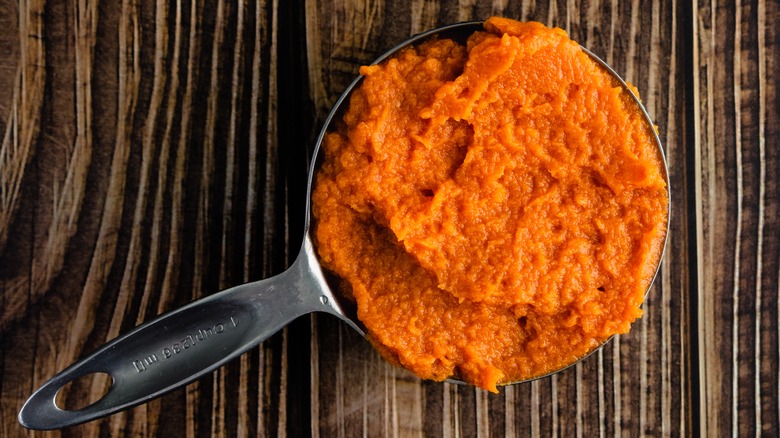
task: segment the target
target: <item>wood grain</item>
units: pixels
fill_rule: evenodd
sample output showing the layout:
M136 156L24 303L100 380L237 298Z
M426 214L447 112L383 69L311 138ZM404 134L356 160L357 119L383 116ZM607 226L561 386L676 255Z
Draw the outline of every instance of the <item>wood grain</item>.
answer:
M780 129L778 1L575 0L559 1L465 0L357 0L257 1L237 0L0 0L0 275L0 436L499 436L778 435L779 421L780 215ZM152 316L230 286L280 273L291 263L301 243L305 211L306 177L316 135L331 106L364 64L411 35L436 26L500 15L562 27L638 87L664 144L672 187L672 223L664 261L644 307L645 315L625 334L568 370L535 382L503 388L497 396L468 387L426 382L385 363L364 339L336 319L320 315L303 318L211 376L153 402L103 420L57 432L26 432L15 420L22 403L37 386L71 362ZM77 406L105 391L106 381L96 379L74 383L63 397L67 406Z

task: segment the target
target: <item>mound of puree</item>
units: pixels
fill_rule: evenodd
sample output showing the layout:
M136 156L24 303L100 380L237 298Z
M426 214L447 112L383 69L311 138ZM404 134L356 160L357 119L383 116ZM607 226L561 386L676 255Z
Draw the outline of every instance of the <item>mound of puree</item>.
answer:
M382 64L360 68L365 79L351 97L349 109L324 142L325 159L313 194L316 246L324 266L342 279L341 289L356 300L359 318L366 326L369 338L386 359L428 379L443 380L453 376L496 393L496 385L541 376L572 363L617 333L625 333L642 312L640 308L661 256L668 214L664 167L651 131L630 94L559 29L493 17L463 45L447 39L433 40L405 50Z

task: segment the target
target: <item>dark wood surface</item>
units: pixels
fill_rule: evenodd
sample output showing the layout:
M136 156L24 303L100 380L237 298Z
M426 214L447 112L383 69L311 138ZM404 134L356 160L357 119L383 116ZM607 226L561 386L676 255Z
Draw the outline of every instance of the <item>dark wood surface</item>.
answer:
M455 436L779 435L780 395L778 356L780 293L780 55L780 2L655 1L346 1L0 0L0 405L0 436L52 435L75 436ZM638 87L665 146L672 185L672 223L665 259L646 303L644 317L594 355L563 372L535 382L502 388L498 396L466 386L425 382L385 363L361 337L330 316L304 317L216 373L153 402L109 418L59 432L26 432L15 419L20 407L33 390L58 371L109 340L157 314L233 285L283 272L302 242L307 170L317 132L331 105L364 64L410 35L436 26L495 15L559 25ZM82 405L104 387L97 381L73 385L64 401L70 406Z

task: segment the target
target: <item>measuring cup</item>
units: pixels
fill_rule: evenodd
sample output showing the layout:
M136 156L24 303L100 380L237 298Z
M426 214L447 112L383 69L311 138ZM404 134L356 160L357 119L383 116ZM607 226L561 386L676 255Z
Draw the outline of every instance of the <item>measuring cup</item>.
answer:
M365 330L351 307L330 287L323 274L312 241L310 199L314 175L322 159L321 144L333 121L339 117L348 103L349 96L362 79L356 78L334 105L318 137L309 173L303 245L295 261L286 271L276 276L225 290L158 317L111 341L95 352L59 373L32 394L19 413L18 420L26 428L46 430L56 429L91 421L152 400L208 374L262 342L296 318L314 312L324 312L336 316L364 336ZM79 410L64 410L56 405L55 396L69 382L94 373L107 373L112 379L111 389L99 400ZM405 48L433 37L450 38L463 42L474 32L482 29L482 22L466 22L438 28L412 37L379 57L374 63L379 63ZM663 159L663 151L650 119L640 102L635 99L657 141L659 154ZM628 88L615 72L602 61L586 50L588 54ZM667 180L668 191L668 172L664 169Z

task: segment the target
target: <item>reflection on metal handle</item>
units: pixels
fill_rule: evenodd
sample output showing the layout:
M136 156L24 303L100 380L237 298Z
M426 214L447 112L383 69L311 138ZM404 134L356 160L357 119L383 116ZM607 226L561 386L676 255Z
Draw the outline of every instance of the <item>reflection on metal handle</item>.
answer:
M112 341L94 353L63 371L46 383L31 396L19 413L19 422L27 428L48 430L71 426L99 418L148 401L189 383L213 371L266 339L297 317L315 311L325 311L343 318L326 288L321 287L319 267L312 264L311 254L305 244L301 255L291 268L275 277L235 287L213 295L161 316ZM102 399L82 409L72 411L60 409L55 403L55 395L69 382L94 373L107 373L114 380L110 390Z

